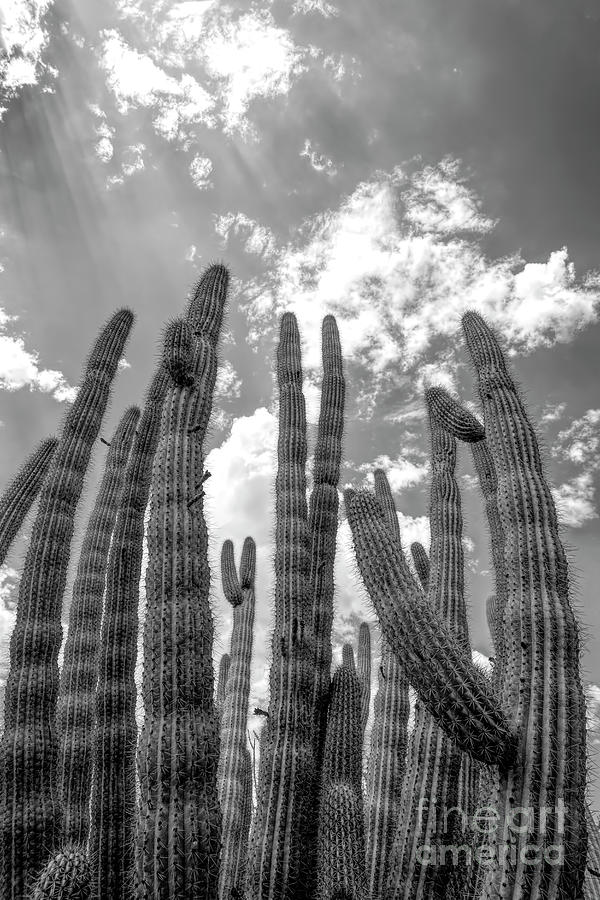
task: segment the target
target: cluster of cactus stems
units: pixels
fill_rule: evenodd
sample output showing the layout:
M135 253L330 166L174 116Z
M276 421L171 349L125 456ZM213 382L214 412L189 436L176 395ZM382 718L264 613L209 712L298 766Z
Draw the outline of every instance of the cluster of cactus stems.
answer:
M578 628L571 608L567 565L533 427L494 333L476 312L465 313L462 326L477 380L483 423L439 387L425 392L431 439L430 552L413 542L411 567L403 549L394 499L384 471L374 471L374 492L345 490L345 503L358 567L380 623L381 649L370 741L365 741L371 696L371 630L362 622L356 651L344 644L341 664L331 677L334 580L345 392L341 347L335 318L326 315L322 330L323 384L311 490L307 500L307 444L300 336L294 314L283 314L277 357L279 427L275 538L275 597L269 706L260 737L260 762L256 778L247 738L255 601L256 546L250 536L244 542L238 571L231 540L222 546L221 581L234 615L230 651L221 657L215 693L207 529L204 517L204 442L211 411L228 283L227 267L216 263L203 272L183 316L166 326L163 352L142 407L126 410L109 445L101 484L87 525L73 587L62 669L58 669L62 610L77 503L133 318L128 309L116 312L93 347L77 397L66 415L61 435L39 445L0 499L0 563L38 495L40 501L20 583L5 702L5 727L0 743L0 900L435 900L571 900L600 897L600 838L586 802L585 706L580 677ZM465 602L461 503L455 467L460 444L470 448L484 501L495 583L485 607L494 651L490 676L472 662ZM137 733L135 675L145 513L149 505L143 681L144 722ZM455 845L473 849L478 839L489 861L437 857L427 864L421 853ZM479 806L492 807L501 827L476 836L463 821ZM516 809L531 810L527 828L510 828ZM414 725L409 729L409 686L415 690ZM535 866L526 863L531 845L539 851Z

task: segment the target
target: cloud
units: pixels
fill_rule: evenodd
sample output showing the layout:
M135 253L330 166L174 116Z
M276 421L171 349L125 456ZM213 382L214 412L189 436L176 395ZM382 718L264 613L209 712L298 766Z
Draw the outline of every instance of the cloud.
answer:
M213 168L212 161L207 157L196 155L191 161L189 169L193 183L200 189L205 189L213 186L210 178Z
M54 71L49 67L44 65L42 55L48 43L48 34L42 24L43 16L51 5L51 0L12 0L8 3L3 3L0 7L0 45L3 51L0 60L0 80L7 98L14 96L22 86L36 84L43 71Z
M215 19L207 34L202 50L208 74L221 82L220 97L223 106L221 114L226 131L247 130L246 116L250 103L258 97L269 97L288 94L293 80L307 67L303 60L304 52L295 45L289 31L276 25L270 11L263 9L245 13L236 18L229 14Z
M71 402L75 398L77 389L70 386L62 373L56 370L39 368L39 352L26 349L24 338L18 336L6 334L5 329L8 322L13 321L18 317L10 317L0 308L0 390L15 391L25 387L45 393L49 393L59 402Z
M558 517L561 524L574 528L582 527L586 522L599 517L594 504L595 489L592 472L587 471L576 476L552 491L556 505Z
M379 391L392 370L396 374L420 370L424 363L439 368L435 375L451 385L458 360L463 358L462 341L457 341L461 316L466 309L478 309L505 338L511 353L531 353L538 348L572 340L578 331L598 319L600 279L594 272L579 281L565 247L551 253L546 263L528 263L518 255L490 261L473 237L490 230L493 223L481 215L479 199L459 176L458 162L444 159L437 167L428 167L411 175L398 167L362 183L338 207L307 219L287 245L279 247L273 280L246 303L247 314L256 339L272 326L273 317L288 309L295 312L309 350L303 362L308 369L318 367L319 326L325 313L336 314L346 359L368 368L374 391Z
M596 474L600 468L600 409L590 409L581 417L573 421L569 427L560 431L553 442L551 452L553 457L567 463L577 466L581 471L554 491L554 495L560 520L566 525L574 528L580 527L590 520L599 517L594 504Z
M271 229L258 223L242 212L229 213L215 217L215 231L220 235L224 249L233 239L238 238L244 241L244 248L246 253L263 257L267 259L274 255L276 244L275 237Z
M323 173L330 177L335 176L338 171L332 159L328 157L314 148L311 141L306 139L302 150L299 155L308 159L311 166L316 172Z
M378 456L371 462L356 467L359 472L367 473L368 484L373 485L373 470L377 468L384 469L391 488L394 493L398 493L409 487L415 486L423 482L428 478L430 467L428 462L422 463L416 463L403 456L399 456L393 460L387 455L383 454Z

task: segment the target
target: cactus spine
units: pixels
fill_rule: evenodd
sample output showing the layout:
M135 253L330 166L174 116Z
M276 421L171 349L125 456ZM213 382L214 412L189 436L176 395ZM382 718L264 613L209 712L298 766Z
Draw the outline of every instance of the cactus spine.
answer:
M63 806L63 827L62 840L73 845L86 845L89 828L89 789L91 780L94 719L94 701L97 676L98 635L101 620L107 558L124 481L124 472L139 416L139 408L133 406L124 413L113 437L106 459L104 474L87 527L80 555L69 613L69 624L64 649L64 658L60 679L57 719L60 745L59 774Z
M359 629L358 654L358 664L357 669L361 690L361 711L362 731L363 739L368 721L371 691L371 639L369 626L367 622L362 622Z
M338 330L333 316L325 316L322 330L324 375L314 469L314 485L307 517L305 464L307 454L305 405L303 397L300 340L295 316L287 312L282 318L277 361L279 408L278 472L276 482L275 627L273 636L269 715L262 735L257 807L251 831L247 887L252 900L293 900L313 896L315 842L314 807L317 801L316 769L319 756L319 736L323 736L331 660L331 626L333 614L333 571L337 526L338 497L337 493L343 425L344 384Z
M39 492L57 446L58 442L56 438L51 437L42 441L29 456L0 499L0 566L4 561L11 544L18 532L27 514Z
M143 686L145 715L137 756L141 790L137 832L136 882L138 898L180 900L210 900L218 895L221 813L217 791L219 741L212 663L213 625L209 601L210 577L202 497L203 446L217 373L217 350L228 286L228 270L216 264L205 271L191 300L186 319L173 322L166 330L164 359L171 378L163 408L160 436L153 468L153 484L148 531L149 573L147 580L147 610L144 628L144 665Z
M238 580L231 541L227 541L223 544L221 559L223 588L226 597L233 607L233 628L231 642L231 665L225 691L221 724L221 747L217 777L223 818L222 833L223 844L219 882L219 900L230 900L232 889L244 892L245 866L250 822L248 814L251 809L251 773L249 769L250 760L246 734L248 713L255 599L255 572L256 548L253 539L249 537L244 542Z
M367 900L367 889L365 867L365 842L363 813L361 752L362 744L361 695L360 684L355 670L345 664L336 670L332 681L322 775L322 783L319 810L318 845L317 900L335 900L342 897L348 900Z
M137 652L139 585L142 566L145 511L150 491L152 464L159 434L161 414L168 376L161 362L153 376L125 472L124 484L108 559L105 600L102 622L95 705L96 711L96 729L94 735L93 772L89 845L92 869L92 899L103 900L107 897L124 900L132 898L133 836L135 821L135 755L137 739L135 669Z
M2 862L0 893L1 900L22 900L39 874L48 854L55 849L61 823L61 806L57 788L58 749L55 718L59 681L57 659L62 637L61 614L76 507L81 495L84 476L108 401L112 382L133 322L133 314L125 308L114 314L99 336L89 357L79 392L65 419L61 436L40 493L39 505L20 583L16 620L10 644L10 667L5 694L5 728L0 745L0 769L3 773L0 803L0 842Z

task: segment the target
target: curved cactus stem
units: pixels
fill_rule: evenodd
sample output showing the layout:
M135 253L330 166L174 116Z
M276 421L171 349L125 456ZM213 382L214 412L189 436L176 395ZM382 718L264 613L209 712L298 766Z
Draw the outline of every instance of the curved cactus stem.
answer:
M361 688L361 716L363 740L366 729L369 715L371 691L371 639L369 626L367 622L362 622L359 629L358 654L358 662L357 671Z
M4 561L9 549L40 490L58 443L57 437L49 437L41 442L32 452L0 498L0 566Z
M217 790L219 747L218 720L214 704L213 645L213 621L209 602L210 580L207 533L201 495L197 495L197 484L204 471L204 440L210 415L217 372L217 349L230 275L224 265L212 265L203 273L184 319L171 324L165 335L165 365L172 378L163 405L160 436L154 461L148 535L147 611L144 626L144 657L143 690L145 715L138 750L140 789L136 855L136 893L139 900L184 897L194 900L212 900L217 896L221 842L221 813Z
M231 540L225 542L221 556L223 589L226 597L233 607L233 627L231 641L231 664L225 691L220 731L221 743L217 780L223 817L221 865L219 879L219 900L229 900L233 889L243 893L245 881L245 867L249 833L252 789L249 752L246 735L248 714L255 600L255 571L256 549L253 539L249 537L245 539L239 580L236 573Z
M342 896L357 900L367 900L367 888L365 868L365 844L362 791L362 754L361 691L356 671L345 664L336 670L332 681L319 808L317 884L317 900L330 900Z
M496 471L498 512L504 536L503 571L507 581L503 617L503 643L505 650L499 696L518 735L518 764L499 773L495 801L502 828L489 839L493 851L506 847L506 852L496 853L497 864L485 872L483 893L500 898L519 896L525 900L580 897L587 850L585 802L586 762L585 705L580 676L578 627L569 600L569 578L566 558L559 535L555 505L545 477L535 433L495 335L477 312L467 312L463 317L463 330L477 380L477 386L483 410L486 438ZM514 806L534 809L526 830L509 828ZM527 847L535 846L539 865L527 864Z
M445 623L429 604L423 603L421 591L389 535L382 510L376 498L365 491L357 492L346 490L344 495L357 560L364 583L374 604L386 639L402 664L409 680L424 704L439 724L459 747L477 759L507 767L514 761L516 750L516 737L485 680L470 660Z
M52 856L44 868L28 900L89 900L91 888L91 870L87 854L84 845L69 842Z
M92 870L92 897L96 900L130 900L133 895L133 840L136 794L135 752L137 739L135 670L137 650L139 592L144 538L144 517L150 491L152 464L159 434L162 407L169 377L161 362L150 384L128 462L108 560L104 610L102 620L95 705L96 713L91 794L89 847Z
M107 560L118 508L124 485L124 473L140 413L138 407L131 407L125 412L114 434L106 459L104 473L84 537L74 583L60 679L57 719L60 744L59 775L64 811L62 840L67 843L86 845L89 828L89 792L92 770L95 689L98 671L98 648Z
M57 790L58 747L55 718L59 682L58 657L62 636L61 616L75 516L92 450L100 428L120 359L133 322L133 312L123 308L117 312L103 329L90 354L78 394L66 416L60 438L41 489L38 509L20 583L16 620L10 644L10 666L5 695L5 728L0 745L0 769L3 773L0 803L0 854L1 858L0 893L1 900L22 900L36 879L48 855L56 848L62 816L61 805Z

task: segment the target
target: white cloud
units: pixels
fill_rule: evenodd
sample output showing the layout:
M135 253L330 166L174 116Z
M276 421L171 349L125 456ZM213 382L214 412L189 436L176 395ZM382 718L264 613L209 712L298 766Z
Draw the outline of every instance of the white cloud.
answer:
M301 14L306 15L312 13L317 13L321 15L325 18L331 18L339 15L339 11L336 7L324 0L294 0L293 9L294 14Z
M221 236L223 247L227 247L234 237L244 240L244 248L247 253L268 258L274 255L276 243L274 234L271 229L258 223L242 212L229 213L215 217L215 231Z
M332 177L336 175L338 171L332 159L320 152L312 146L312 142L306 138L303 149L300 153L300 157L305 157L309 160L310 164L314 170Z
M35 84L44 68L50 71L43 63L43 54L48 42L48 35L42 26L42 18L51 4L51 0L11 0L0 5L0 45L3 51L0 61L0 80L8 96L14 95L21 86Z
M116 30L105 31L100 56L100 63L105 72L108 86L114 94L119 112L124 115L133 107L153 108L157 111L153 123L156 131L169 140L173 140L179 136L183 125L200 122L210 125L214 123L213 109L214 101L205 89L188 73L183 73L179 79L168 74L156 64L150 55L142 53L129 46Z
M219 366L214 393L215 398L224 400L240 397L242 382L229 360L225 360Z
M277 26L270 12L263 9L245 13L236 19L228 15L214 21L202 49L208 75L224 82L221 97L223 104L222 115L226 131L246 130L245 119L249 105L256 98L288 94L293 79L304 70L303 53L294 43L289 31Z
M565 402L558 404L553 404L547 403L544 407L540 421L543 422L547 422L556 421L560 419L564 413L566 406Z
M594 502L595 490L592 473L588 471L576 476L552 491L556 505L559 521L564 525L575 528L580 527L588 521L598 517Z
M72 401L76 394L77 389L70 386L61 372L56 370L40 368L38 351L27 350L23 337L5 334L5 327L7 322L17 317L9 317L0 309L0 390L15 391L24 387L50 394L59 402Z
M572 339L579 330L597 319L600 294L600 279L594 274L578 282L565 248L551 253L548 262L531 264L517 256L491 261L476 243L464 236L465 228L481 232L491 226L480 214L478 201L463 183L456 183L457 166L446 159L439 167L409 176L398 168L359 185L337 210L325 212L305 222L288 245L280 249L272 289L247 303L248 316L257 336L285 309L295 311L309 350L304 362L307 368L318 367L318 331L324 313L336 314L346 360L368 366L375 391L387 371L405 372L421 368L426 357L428 365L443 365L442 378L451 385L458 360L465 357L459 334L461 315L468 309L478 309L507 341L511 352L529 353L537 348ZM438 359L430 359L434 343ZM432 186L428 194L422 187L425 182ZM404 221L400 200L404 200Z
M401 456L393 460L388 455L379 455L371 462L358 466L357 470L367 474L368 483L373 484L373 470L377 468L384 469L391 488L394 493L398 493L409 487L417 486L428 478L430 469L429 462L420 464Z
M213 168L212 161L207 157L196 155L191 161L189 169L192 180L198 189L205 189L212 186L210 178Z

